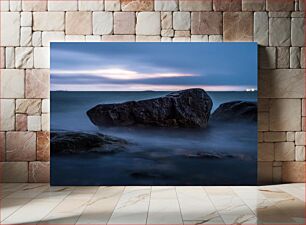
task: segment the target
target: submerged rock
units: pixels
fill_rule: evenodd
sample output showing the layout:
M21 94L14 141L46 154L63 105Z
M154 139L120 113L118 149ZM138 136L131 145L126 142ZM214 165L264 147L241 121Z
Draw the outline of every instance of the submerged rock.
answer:
M55 132L51 132L51 141L50 139L51 147L51 151L54 153L77 153L86 152L109 153L114 153L118 151L123 150L127 144L125 140L108 136L102 134L96 133L96 134L76 132L60 131Z
M211 116L211 119L215 121L221 121L234 122L241 121L256 122L257 120L257 103L255 102L241 101L235 101L231 102L228 102L220 105Z
M97 126L122 126L143 125L147 125L161 127L174 127L197 128L204 128L207 126L211 109L213 104L211 99L203 89L189 89L170 93L163 97L139 101L133 101L117 104L101 104L96 106L88 111L87 114L91 121Z
M202 159L220 160L225 159L233 159L246 160L250 160L253 158L247 155L241 154L231 154L225 153L207 152L197 152L193 154L189 154L185 155L189 158Z

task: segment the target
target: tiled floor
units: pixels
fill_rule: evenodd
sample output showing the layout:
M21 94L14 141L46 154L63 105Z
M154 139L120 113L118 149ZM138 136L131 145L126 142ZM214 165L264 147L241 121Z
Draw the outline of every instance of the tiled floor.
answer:
M305 224L305 184L290 184L256 187L132 187L51 187L46 184L1 184L1 224L18 224L22 223L39 224L245 224Z

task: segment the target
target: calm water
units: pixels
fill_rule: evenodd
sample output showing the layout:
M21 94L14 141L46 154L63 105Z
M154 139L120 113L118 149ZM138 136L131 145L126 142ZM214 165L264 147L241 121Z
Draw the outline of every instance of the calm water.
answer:
M208 128L204 129L174 129L158 128L154 129L136 128L97 128L91 123L86 114L87 110L100 103L118 103L133 100L139 100L162 96L169 92L51 92L51 130L67 130L87 132L98 132L126 139L130 144L125 151L110 155L93 154L57 155L51 154L51 182L55 185L223 185L243 185L256 184L257 128L256 123L226 124L217 124L210 121ZM222 103L237 100L257 101L257 92L208 92L214 103L213 111ZM206 159L199 157L187 157L205 152L232 154L239 157L220 159Z

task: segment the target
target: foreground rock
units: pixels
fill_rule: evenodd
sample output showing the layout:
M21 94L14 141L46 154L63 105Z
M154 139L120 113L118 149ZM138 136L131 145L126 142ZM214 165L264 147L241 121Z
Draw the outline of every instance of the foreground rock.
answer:
M189 89L184 91L173 92L163 97L139 101L133 101L117 104L104 104L98 105L88 111L87 114L91 121L97 126L103 126L107 125L118 126L145 125L164 127L174 127L197 128L204 128L207 126L212 106L212 100L204 90L200 89Z
M231 102L228 102L220 105L214 113L212 114L211 119L215 121L222 121L235 122L239 121L252 122L256 122L257 120L257 103L255 102L239 101L235 101Z
M73 132L60 131L56 132L51 132L51 151L54 153L77 153L86 152L109 153L114 153L123 150L127 144L125 140L112 137L100 134L95 134L85 133Z

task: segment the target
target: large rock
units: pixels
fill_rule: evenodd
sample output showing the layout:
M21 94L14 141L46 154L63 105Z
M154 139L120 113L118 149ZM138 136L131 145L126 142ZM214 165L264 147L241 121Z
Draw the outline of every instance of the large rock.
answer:
M220 105L213 114L212 113L211 119L217 121L226 121L230 122L245 121L257 121L257 103L255 102L239 101L235 101L231 102L228 102Z
M148 125L162 127L174 127L197 128L204 128L207 126L212 106L212 100L204 90L200 89L190 89L182 91L173 92L163 97L139 101L132 101L119 104L106 104L98 105L88 111L87 114L91 121L98 126L121 126L144 125Z
M63 131L55 131L51 133L51 141L50 139L52 153L78 153L85 152L108 153L114 153L118 151L123 150L127 144L125 140L104 135L98 133L94 134L86 133L75 132Z

